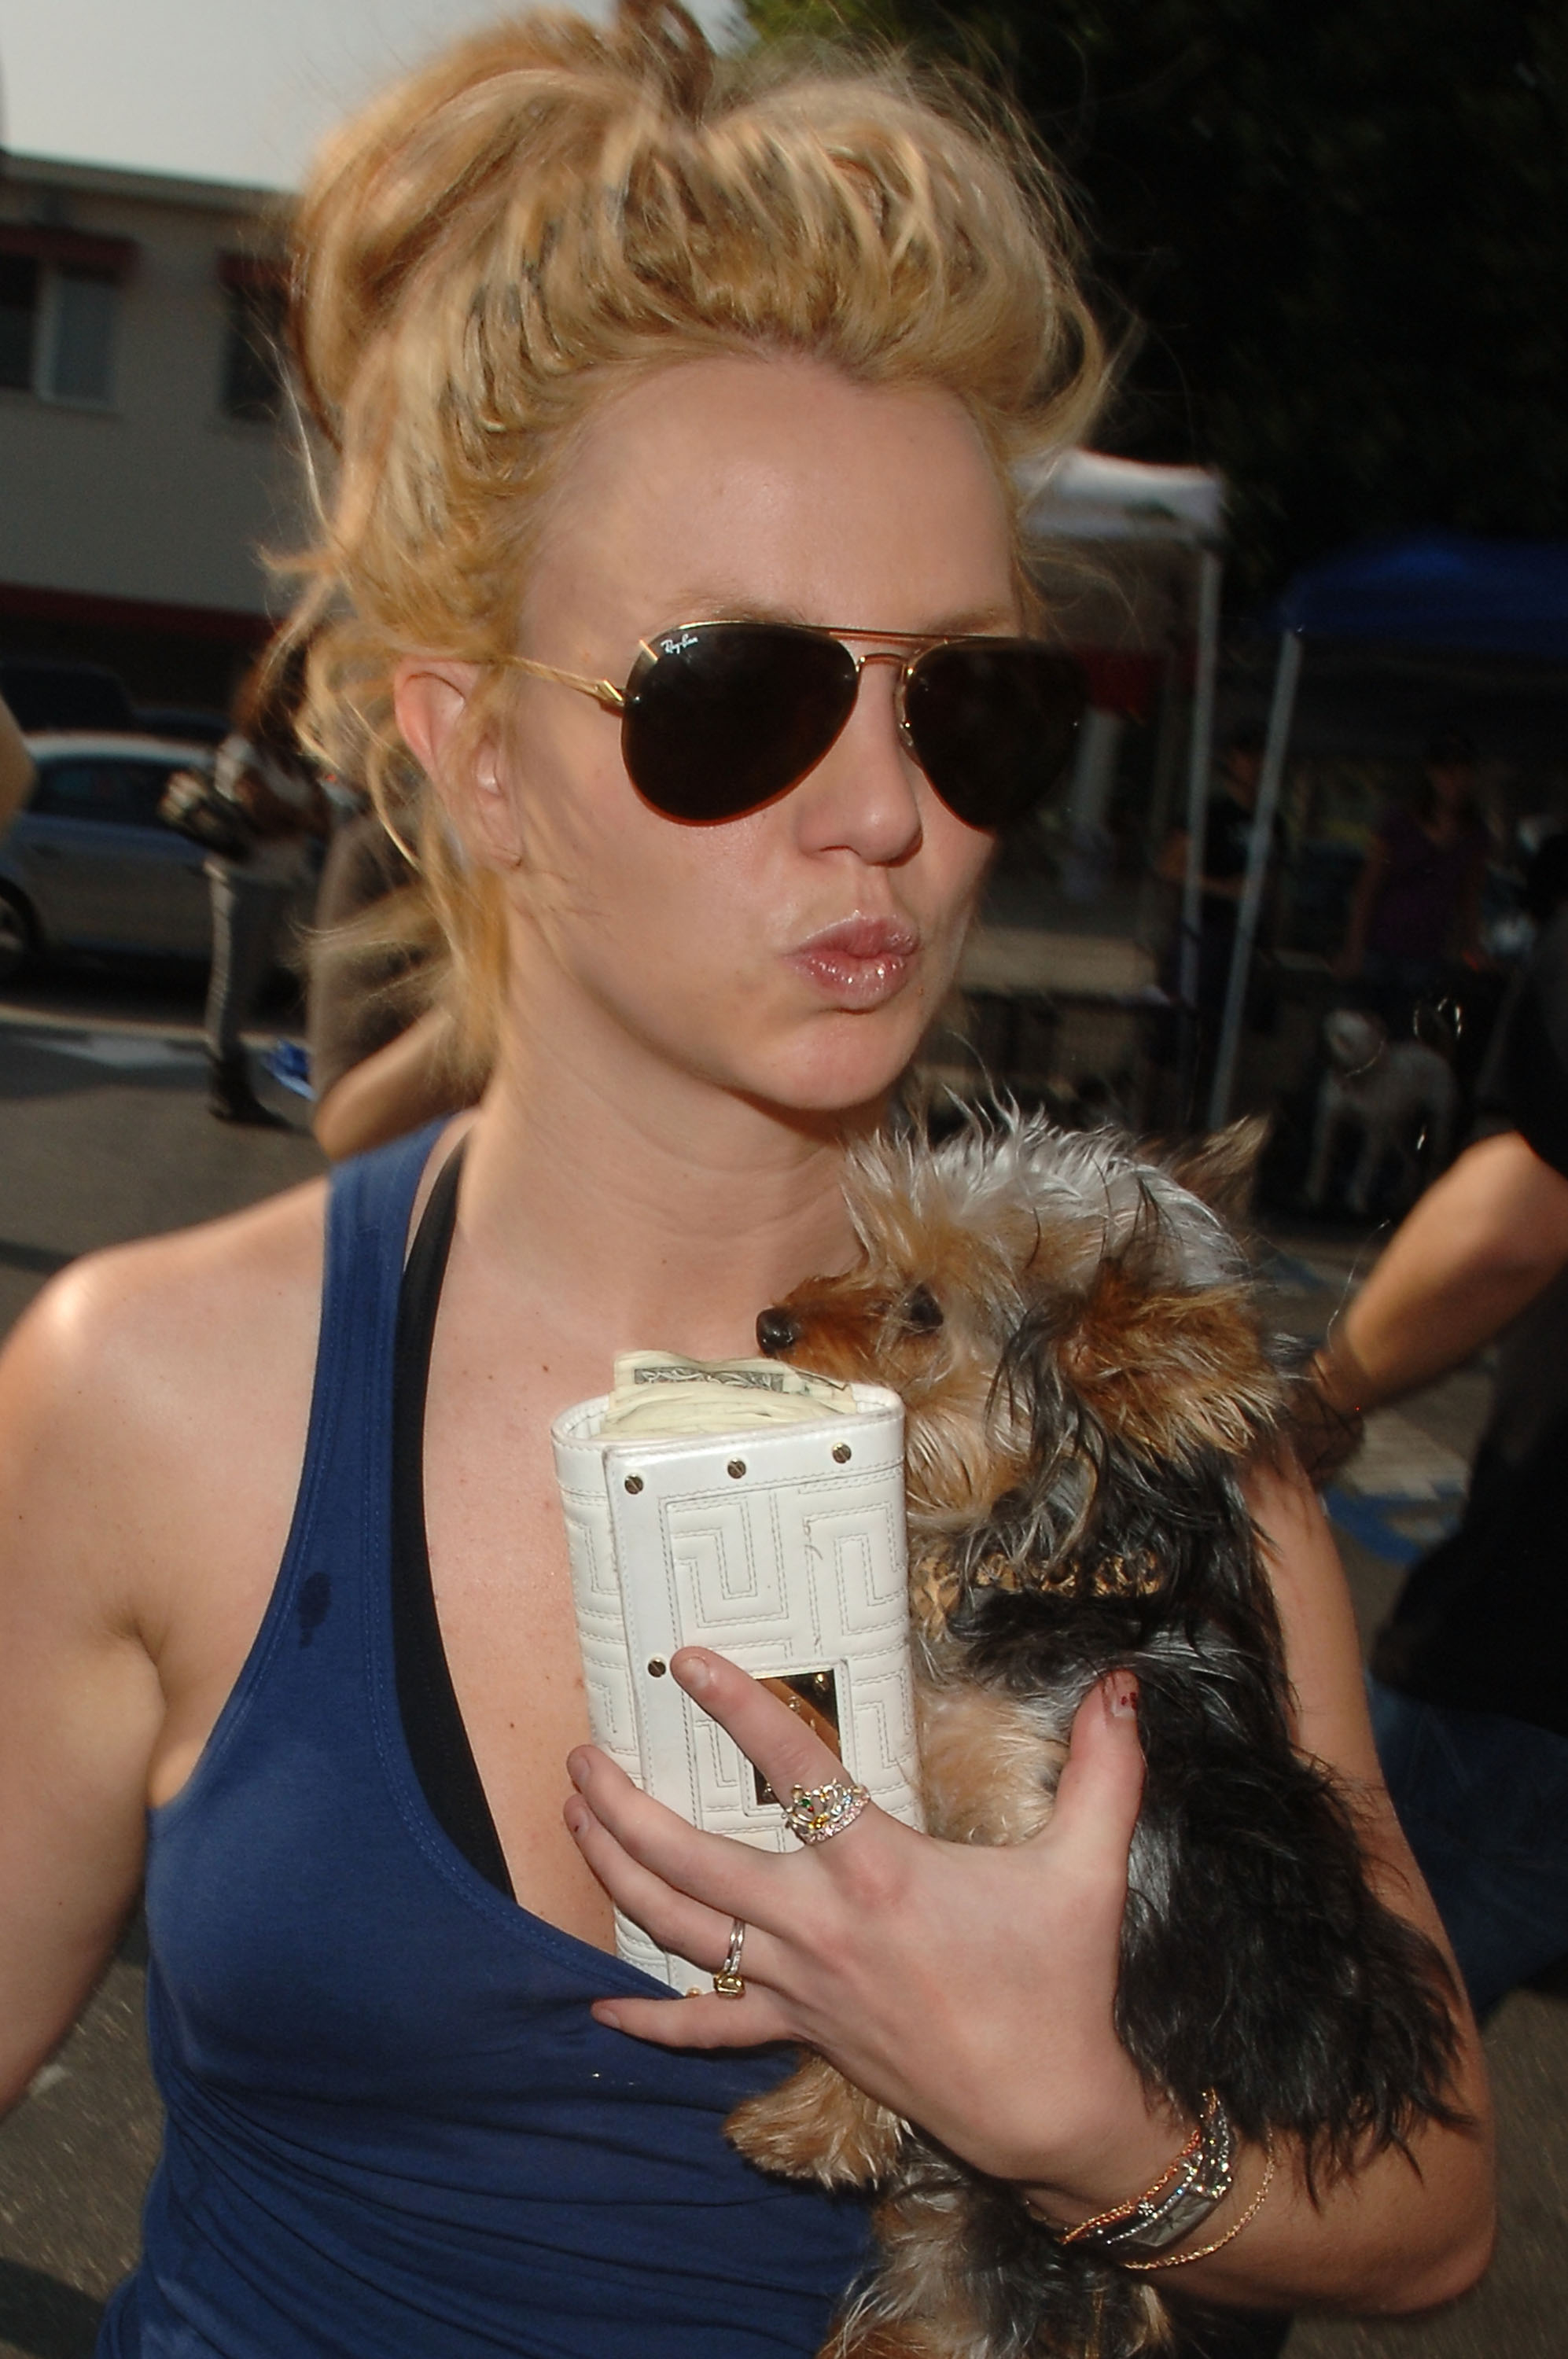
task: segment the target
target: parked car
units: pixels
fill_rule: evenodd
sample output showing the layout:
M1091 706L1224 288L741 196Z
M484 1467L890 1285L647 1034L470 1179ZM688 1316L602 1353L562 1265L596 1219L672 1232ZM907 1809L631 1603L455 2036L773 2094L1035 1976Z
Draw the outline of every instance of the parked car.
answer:
M0 980L9 977L36 954L55 951L126 951L205 960L211 950L210 901L201 847L167 826L158 815L167 780L175 769L211 767L212 748L126 734L35 733L27 741L38 772L33 793L0 844Z
M134 723L136 731L148 735L217 747L229 734L234 723L226 712L214 708L174 706L139 706L135 707Z
M16 656L0 656L0 690L23 732L127 732L139 725L125 686L117 675L103 666Z

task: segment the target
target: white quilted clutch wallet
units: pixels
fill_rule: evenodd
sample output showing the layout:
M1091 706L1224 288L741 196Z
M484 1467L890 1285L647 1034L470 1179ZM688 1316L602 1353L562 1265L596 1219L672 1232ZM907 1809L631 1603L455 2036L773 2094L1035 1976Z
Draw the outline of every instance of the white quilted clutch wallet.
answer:
M555 1420L551 1435L565 1516L593 1738L637 1784L701 1828L776 1851L795 1847L777 1800L726 1733L691 1702L667 1671L670 1656L683 1644L702 1644L767 1681L825 1734L833 1729L847 1769L880 1806L910 1824L920 1823L909 1643L902 1403L880 1386L855 1386L855 1410L805 1422L679 1438L599 1433L609 1397L582 1403ZM675 1989L709 1989L713 1970L670 1955L617 1914L619 1955Z

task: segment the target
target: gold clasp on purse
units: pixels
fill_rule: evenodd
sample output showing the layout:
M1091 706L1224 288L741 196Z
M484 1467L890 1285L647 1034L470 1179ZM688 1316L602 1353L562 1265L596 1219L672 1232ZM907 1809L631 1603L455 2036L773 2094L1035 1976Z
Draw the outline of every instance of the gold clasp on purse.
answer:
M761 1679L760 1683L812 1729L837 1758L842 1759L839 1708L835 1675L831 1669L817 1669ZM757 1799L761 1804L783 1805L760 1771L754 1769Z

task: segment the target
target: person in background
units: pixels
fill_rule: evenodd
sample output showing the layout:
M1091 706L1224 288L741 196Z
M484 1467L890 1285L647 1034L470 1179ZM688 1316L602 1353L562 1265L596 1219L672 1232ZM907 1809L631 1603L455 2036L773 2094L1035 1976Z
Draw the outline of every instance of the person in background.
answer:
M29 798L36 781L36 768L29 750L7 703L0 697L0 836L7 828Z
M367 810L341 824L327 853L317 905L317 929L309 963L308 1023L310 1080L316 1095L311 1131L330 1160L343 1161L474 1102L480 1084L463 1075L453 1055L452 1027L444 1009L426 1005L419 981L425 963L410 947L406 920L390 944L377 920L394 896L415 897L417 877L406 855L376 815Z
M1568 899L1568 827L1556 827L1540 838L1526 864L1520 900L1523 912L1538 935L1551 924L1560 906Z
M308 874L314 846L329 832L328 810L320 783L298 743L293 723L301 688L301 660L266 651L251 668L235 700L233 729L216 752L215 790L237 805L252 842L243 859L209 853L205 865L212 915L212 959L205 1019L210 1079L209 1107L215 1119L262 1127L287 1126L254 1093L242 1034L277 956L289 908Z
M1475 746L1467 736L1453 731L1439 734L1428 745L1422 783L1412 801L1394 807L1377 831L1355 889L1344 946L1334 969L1342 979L1363 981L1391 1032L1407 1029L1417 1004L1441 991L1451 966L1480 956L1480 902L1491 839L1475 800Z
M1232 732L1221 749L1219 787L1206 803L1197 943L1195 1092L1201 1096L1217 1050L1236 940L1239 906L1244 890L1264 753L1264 736L1255 726ZM1170 832L1157 864L1157 875L1173 889L1176 898L1173 922L1159 975L1161 986L1171 1002L1181 1003L1183 984L1182 897L1186 880L1190 837L1184 827Z
M1504 1006L1478 1095L1484 1134L1419 1201L1334 1330L1312 1371L1326 1442L1312 1470L1323 1479L1354 1443L1362 1412L1424 1386L1502 1335L1495 1399L1458 1529L1416 1564L1372 1652L1373 1717L1379 1755L1395 1807L1443 1920L1478 2017L1488 2013L1510 1989L1568 1953L1568 1573L1563 1544L1568 1494L1568 910L1561 899Z

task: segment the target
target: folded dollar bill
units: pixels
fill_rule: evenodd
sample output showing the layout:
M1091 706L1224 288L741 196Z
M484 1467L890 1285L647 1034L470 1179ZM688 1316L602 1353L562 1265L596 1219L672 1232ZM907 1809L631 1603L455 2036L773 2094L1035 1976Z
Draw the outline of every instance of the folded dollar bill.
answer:
M604 1434L665 1436L717 1433L759 1427L818 1421L825 1416L856 1413L852 1387L833 1379L759 1357L706 1362L659 1351L635 1351L616 1355L613 1390L601 1430Z

